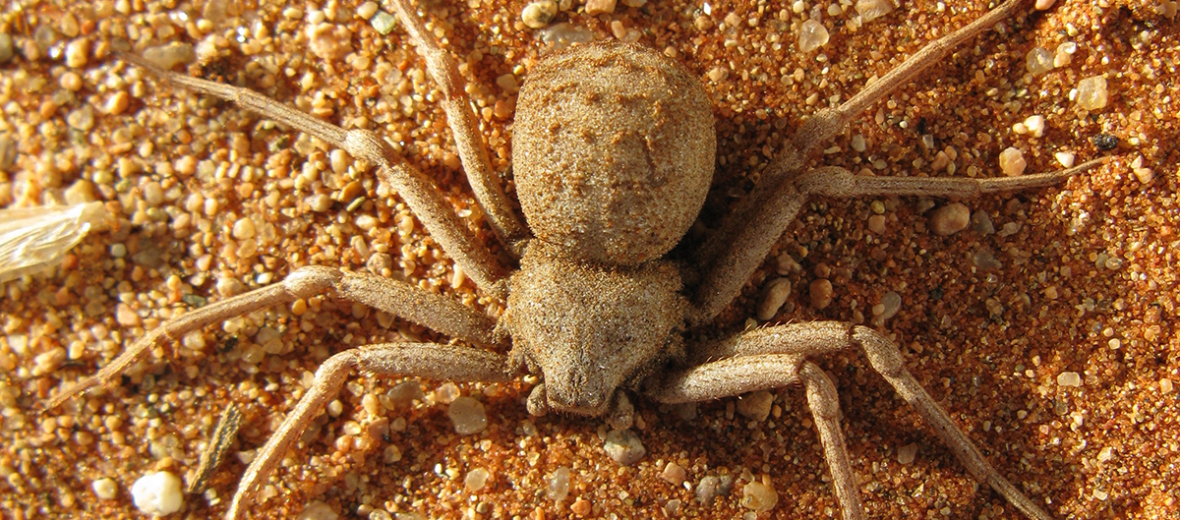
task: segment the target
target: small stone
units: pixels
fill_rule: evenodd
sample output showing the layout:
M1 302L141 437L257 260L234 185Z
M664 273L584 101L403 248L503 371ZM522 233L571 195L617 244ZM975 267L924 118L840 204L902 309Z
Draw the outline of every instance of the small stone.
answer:
M348 27L330 23L320 23L308 26L305 31L308 41L308 47L312 54L324 60L340 60L353 51L352 34Z
M1045 129L1045 120L1044 116L1038 115L1034 115L1027 118L1023 123L1029 133L1030 133L1035 137L1043 137Z
M490 477L490 473L485 468L475 468L467 473L464 480L464 487L467 492L472 493L477 493L485 487Z
M82 68L87 64L88 60L89 42L85 39L75 39L66 45L64 54L66 65L71 68Z
M743 496L741 500L741 505L746 508L752 510L756 513L766 512L774 508L778 501L778 495L770 485L760 482L750 482L743 487L742 492Z
M833 287L830 281L826 279L816 279L809 286L809 294L812 307L816 309L823 309L829 306L832 302L834 295Z
M866 23L886 15L894 10L894 5L892 0L858 0L855 6L856 11Z
M698 503L705 506L709 506L718 495L719 481L718 477L712 475L703 477L696 487L696 499Z
M774 399L774 396L767 390L761 390L746 394L739 397L736 404L736 411L743 416L756 422L764 422L770 414Z
M953 203L940 208L932 212L929 222L931 230L936 234L942 236L949 236L963 230L969 225L970 219L970 211L968 207L961 203Z
M1082 384L1082 380L1080 376L1077 372L1062 372L1056 377L1058 386L1071 387L1080 387Z
M916 454L918 450L918 446L915 442L907 445L899 447L897 453L897 460L899 464L906 465L912 464L916 457Z
M1160 392L1163 394L1170 394L1174 389L1173 383L1170 379L1166 378L1162 378L1159 382Z
M1003 269L1003 263L997 259L992 251L987 248L983 248L972 253L971 260L973 265L978 269L986 271Z
M521 18L525 25L534 29L539 29L548 26L558 11L558 6L556 2L552 0L540 0L526 5L521 13Z
M370 24L380 35L388 35L393 31L396 24L396 18L389 13L382 10L379 10L370 20Z
M109 500L116 497L118 489L117 483L112 478L103 478L92 481L92 489L97 498L101 500Z
M487 426L487 418L484 405L479 401L471 397L464 396L456 399L449 405L447 413L453 424L456 432L461 435L470 435L483 431Z
M877 234L883 234L886 230L886 217L883 215L873 215L868 218L867 222L869 230Z
M588 516L592 511L592 504L583 498L577 498L570 507L572 513L581 516Z
M180 478L169 472L154 472L146 475L136 480L131 489L133 501L137 509L146 514L156 516L165 516L180 510L183 506L183 497L182 484Z
M612 430L605 436L604 445L604 449L613 460L622 465L631 465L636 463L645 456L646 450L637 434L629 429L627 430Z
M888 320L895 316L899 311L902 304L902 298L897 292L889 291L882 298L880 303L883 307L879 317L883 320Z
M570 467L563 466L558 468L552 473L545 476L546 486L546 497L560 504L567 497L570 489Z
M15 55L15 48L14 41L11 35L7 33L0 33L0 64L4 64L12 60Z
M1077 45L1073 42L1064 42L1058 46L1054 55L1054 68L1061 68L1069 65L1072 61L1072 54L1076 53Z
M674 462L669 462L665 467L661 474L661 478L675 487L679 487L686 481L687 475L686 470Z
M329 505L320 501L311 501L296 518L296 520L337 520L339 516Z
M858 134L851 137L850 145L855 152L862 153L867 149L867 144L866 140L863 135Z
M970 221L972 229L977 232L984 235L989 235L995 233L995 229L994 224L987 212L983 210L978 210L972 214Z
M1056 159L1064 168L1069 168L1073 166L1075 162L1075 154L1068 152L1058 152L1054 154Z
M103 112L109 115L117 115L121 114L129 107L130 95L124 91L119 91L110 97L109 97L103 107Z
M616 0L587 0L585 7L585 12L590 15L606 14L610 14L614 12L616 7Z
M784 278L776 278L768 283L763 291L762 296L757 308L757 318L762 321L766 321L772 319L779 311L790 295L792 287L790 281Z
M130 306L124 303L119 303L116 308L116 319L119 324L124 327L133 327L141 324L141 318Z
M1090 111L1095 111L1103 109L1107 104L1108 98L1107 83L1105 78L1101 76L1094 76L1082 80L1078 83L1077 92L1077 103L1084 109Z
M361 18L365 20L369 20L376 14L379 9L378 3L369 1L360 5L357 9L356 14Z
M1027 163L1023 157L1022 151L1013 147L1009 147L1000 153L999 158L999 163L1002 171L1009 176L1018 176L1024 173Z
M253 238L256 234L256 230L255 225L251 219L247 217L242 217L235 222L232 227L232 235L235 239L242 240Z
M1053 69L1053 54L1048 50L1040 47L1036 47L1030 51L1026 56L1026 70L1035 76L1041 75L1050 71Z
M66 123L73 129L85 132L93 128L95 120L92 107L87 105L67 113Z
M1056 0L1036 0L1035 7L1036 10L1046 10L1052 7Z
M798 42L800 52L811 52L827 44L829 40L829 33L822 23L815 19L809 19L801 24Z
M167 70L181 64L188 64L196 61L196 54L193 46L189 44L172 43L167 45L151 47L143 50L142 57L162 68Z

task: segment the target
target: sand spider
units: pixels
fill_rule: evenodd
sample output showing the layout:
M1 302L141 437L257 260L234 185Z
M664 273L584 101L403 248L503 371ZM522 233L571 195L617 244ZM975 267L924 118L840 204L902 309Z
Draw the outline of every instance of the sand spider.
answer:
M406 283L320 266L295 270L282 282L193 311L155 328L95 375L57 394L51 406L96 385L110 383L161 342L254 310L324 293L380 309L473 345L512 345L507 355L468 346L414 343L372 345L337 353L318 369L314 384L253 460L240 483L225 518L240 518L257 488L354 371L460 381L504 381L524 371L541 377L527 400L529 413L539 416L551 411L605 418L614 428L629 429L634 419L629 393L662 403L697 402L800 383L805 389L845 519L863 518L863 509L840 429L838 398L831 378L808 358L846 349L861 349L875 369L920 413L975 478L991 486L1030 518L1052 518L996 471L906 369L897 345L873 329L839 322L813 322L762 328L718 340L698 339L692 331L712 321L733 300L810 196L844 197L900 195L959 197L1048 186L1095 165L1094 161L1060 172L986 180L865 177L834 167L805 170L806 161L816 147L844 129L852 118L944 57L958 45L1013 14L1021 2L1010 0L971 24L935 42L837 108L821 110L804 122L766 170L754 195L740 205L685 261L664 259L696 219L709 188L714 164L713 120L708 100L695 78L664 56L631 44L592 44L553 54L535 67L520 94L513 145L517 191L528 225L517 217L489 163L454 60L440 47L407 0L395 0L398 15L443 91L443 100L474 195L506 250L520 259L520 269L509 272L469 231L424 176L402 160L380 136L364 130L345 130L250 91L172 73L134 56L122 57L177 85L226 100L317 137L377 166L381 181L393 187L466 275L486 294L506 301L506 312L497 319Z

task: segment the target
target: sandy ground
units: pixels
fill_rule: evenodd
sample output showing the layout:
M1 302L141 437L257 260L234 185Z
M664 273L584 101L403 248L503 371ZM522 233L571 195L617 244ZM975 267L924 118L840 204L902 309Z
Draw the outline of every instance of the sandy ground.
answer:
M329 353L372 342L444 337L366 309L319 297L228 322L159 348L116 385L43 411L47 397L106 363L163 318L278 279L299 265L328 265L401 277L494 313L499 305L456 280L451 266L397 197L318 143L222 103L174 91L110 57L111 42L132 40L137 51L171 42L205 43L217 56L194 73L235 81L344 125L377 128L438 183L483 241L494 243L463 180L432 83L398 29L380 36L359 5L244 3L236 13L222 3L61 0L4 4L0 31L14 38L15 56L0 65L0 207L37 206L66 198L103 201L118 217L116 228L88 236L57 270L0 284L0 518L140 518L128 490L146 471L191 471L228 402L245 413L239 440L202 495L190 495L177 518L213 518L223 513L250 451L262 444ZM963 201L994 224L990 234L980 224L945 238L928 230L932 203L915 198L812 201L712 333L729 333L744 327L784 252L799 262L792 296L773 322L829 319L874 321L873 309L890 290L901 296L901 309L880 328L901 343L910 369L999 469L1057 518L1180 518L1180 391L1176 251L1180 229L1177 76L1180 54L1177 25L1151 1L1061 1L1046 13L1023 12L861 117L813 161L886 175L932 175L938 152L953 148L955 175L999 176L999 152L1011 146L1023 150L1029 172L1057 170L1056 152L1115 159L1058 187ZM770 418L756 421L734 413L736 398L699 406L695 418L640 400L638 433L649 454L636 466L620 467L602 451L602 421L553 416L530 418L522 405L530 383L457 386L486 405L488 428L472 436L456 435L445 410L456 389L439 381L422 381L423 399L399 407L388 392L399 381L356 376L339 398L338 414L322 417L262 492L250 518L291 518L316 500L345 519L417 513L434 518L594 518L732 517L755 514L741 504L745 484L769 479L778 505L760 517L827 518L839 514L817 437L800 388L777 390ZM703 224L713 225L731 202L745 193L784 137L817 108L847 97L930 40L979 16L988 3L913 1L855 30L852 5L821 3L736 2L709 5L655 0L591 17L577 4L556 17L601 39L618 34L672 54L702 81L716 108L720 159ZM973 479L859 354L819 360L840 385L843 426L870 518L1020 518L1017 511ZM498 171L508 169L514 91L541 54L539 36L519 22L524 2L432 2L427 17L463 62ZM798 26L817 4L832 40L811 54L796 52ZM1037 46L1054 53L1068 41L1077 45L1068 63L1035 78L1025 70L1025 56ZM1105 76L1110 103L1088 112L1070 98L1080 79ZM694 500L703 477L734 477L733 491L707 506ZM811 306L807 286L821 276L834 284L834 301L822 311ZM545 477L564 467L571 471L568 496L556 503ZM1047 118L1043 137L1016 133L1012 126L1036 114ZM115 484L114 499L97 499L91 483L107 477ZM489 473L485 488L469 491L463 479L477 468ZM686 471L679 486L661 477L670 461ZM1113 151L1095 147L1100 133L1119 138ZM899 453L917 448L913 462L900 464Z

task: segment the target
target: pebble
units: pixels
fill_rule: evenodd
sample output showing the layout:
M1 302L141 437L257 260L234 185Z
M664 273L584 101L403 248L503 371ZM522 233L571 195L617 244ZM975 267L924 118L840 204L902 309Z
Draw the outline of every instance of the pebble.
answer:
M1003 268L1003 263L996 258L991 250L986 248L983 248L972 253L971 259L974 267L983 270L998 270Z
M946 206L939 208L932 213L929 222L931 230L938 235L943 236L949 236L963 230L969 225L970 219L970 211L968 207L961 203L953 203Z
M1108 98L1107 83L1105 78L1101 76L1093 76L1079 81L1077 89L1077 103L1084 109L1090 111L1102 110L1107 104Z
M906 465L912 464L916 457L916 454L918 450L918 446L915 442L907 445L899 447L897 451L897 460L899 464Z
M774 508L778 501L778 494L770 485L760 482L750 482L743 487L742 492L743 496L741 500L741 505L746 508L752 510L757 513L765 512Z
M785 278L775 278L768 283L763 291L762 297L757 308L757 318L762 321L766 321L772 319L779 311L790 295L792 287L790 281Z
M0 64L6 63L12 60L15 55L15 50L14 41L11 35L7 33L0 33Z
M552 0L542 0L527 4L521 12L521 19L527 27L535 29L540 29L549 25L559 10L556 2Z
M710 506L714 498L718 495L719 481L718 477L712 475L703 477L696 487L696 499L699 504L706 506Z
M774 397L768 390L760 390L751 393L745 394L739 397L736 404L736 411L743 416L756 422L762 422L766 420L770 413L773 405Z
M116 497L118 488L117 484L112 478L100 478L102 479L97 479L92 482L92 489L96 497L101 500L109 500Z
M809 296L812 307L816 309L823 309L829 306L833 302L834 292L832 284L828 279L818 279L811 282L809 289Z
M255 225L251 219L247 217L242 217L235 222L232 227L232 235L235 239L242 240L253 238L256 234L256 230Z
M311 501L296 518L296 520L337 520L340 516L327 504L320 501Z
M1174 386L1172 381L1168 378L1164 378L1159 381L1160 391L1163 394L1170 394L1174 390Z
M361 18L367 20L371 19L378 11L380 6L375 2L369 1L364 3L357 8L357 15Z
M141 324L141 318L130 306L124 303L119 303L116 308L116 319L119 324L124 327L133 327Z
M886 15L894 10L894 3L890 0L858 0L855 6L856 11L866 23Z
M121 114L129 107L130 95L125 91L119 91L109 97L103 107L103 112L109 115L117 115Z
M1056 0L1037 0L1035 4L1035 10L1046 10L1052 7Z
M881 299L880 304L882 307L880 314L879 314L882 320L888 320L895 316L900 310L902 303L902 298L897 292L889 291Z
M869 230L877 234L883 234L886 230L886 217L883 215L873 215L868 218L867 222Z
M616 7L616 0L587 0L585 7L585 12L590 15L606 14L610 14L614 12Z
M172 43L166 45L150 47L143 51L142 56L149 61L164 69L171 69L177 65L193 63L196 59L196 52L191 44Z
M1091 140L1095 147L1102 151L1108 151L1117 148L1119 144L1119 137L1105 133L1100 133L1092 137Z
M87 105L67 113L66 123L73 129L85 132L93 128L95 120L94 119L93 109Z
M1035 76L1044 74L1050 71L1054 68L1053 63L1053 55L1049 50L1039 47L1030 50L1026 56L1026 70Z
M464 480L464 486L466 491L470 493L477 493L485 487L490 478L490 474L485 468L475 468L467 473Z
M665 467L661 474L661 478L675 487L679 487L687 480L687 473L685 469L674 462L669 462Z
M487 417L484 405L479 401L471 397L464 396L456 399L449 405L447 413L453 424L456 432L461 435L470 435L483 431L487 426Z
M612 430L605 436L604 443L604 449L613 460L622 465L631 465L636 463L642 459L646 454L646 450L637 434L633 431L629 429L627 430Z
M1024 173L1027 166L1027 162L1023 157L1023 152L1017 148L1009 147L1001 152L999 156L999 162L1001 169L1005 175L1012 176L1018 176Z
M165 516L180 510L183 506L183 496L181 479L174 474L166 471L150 473L136 480L131 489L133 501L137 509L146 514L156 516Z
M85 39L75 39L66 45L64 53L65 61L66 65L71 68L82 68L87 64L88 60L89 42Z
M800 32L798 40L799 50L804 53L813 51L827 44L830 37L828 31L821 22L814 18L803 22L800 28Z
M1069 168L1073 166L1075 162L1075 154L1070 152L1058 152L1054 154L1056 159L1064 168Z
M568 495L570 488L570 467L563 466L558 468L552 473L545 476L546 485L546 497L560 504Z
M970 221L972 229L977 232L984 235L989 235L995 233L995 229L994 224L987 212L983 210L978 210L972 214Z
M379 10L370 20L371 25L380 35L387 35L392 32L396 24L396 18L389 13L382 10Z
M1063 372L1058 375L1056 379L1059 386L1070 387L1080 387L1082 384L1082 379L1077 372Z
M570 507L571 511L576 515L585 516L589 515L592 511L592 504L583 498L577 498Z

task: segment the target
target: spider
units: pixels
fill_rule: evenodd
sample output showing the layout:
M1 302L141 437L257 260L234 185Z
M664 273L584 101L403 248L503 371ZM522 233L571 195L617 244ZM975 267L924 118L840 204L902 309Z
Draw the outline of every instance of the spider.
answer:
M820 110L805 122L764 173L756 190L684 261L665 258L696 219L709 188L714 162L713 122L709 102L696 80L669 59L641 47L623 44L592 44L553 54L535 67L520 94L514 138L514 170L524 223L517 216L490 167L456 67L406 0L394 1L398 15L443 91L443 100L473 192L505 250L519 259L520 269L511 272L475 238L426 179L372 132L342 129L250 91L172 73L128 54L122 58L190 90L225 99L312 135L378 167L380 179L395 189L464 273L482 292L507 303L503 315L495 319L448 299L399 281L322 267L296 269L282 282L190 312L155 329L96 374L54 396L52 407L92 386L113 381L160 342L261 308L326 293L397 315L469 344L512 346L507 356L464 345L396 343L369 346L337 353L318 369L313 386L258 453L242 479L225 518L239 518L257 488L354 371L461 381L504 381L525 371L540 378L526 401L530 415L554 412L604 418L615 428L628 429L634 421L630 394L669 404L704 401L799 383L805 387L845 519L864 516L839 424L839 403L832 380L809 358L847 349L862 350L873 367L923 416L967 469L1031 518L1051 517L996 471L906 369L896 344L870 328L837 322L815 322L760 328L720 340L700 339L692 332L712 322L735 298L810 196L838 197L904 195L959 197L1053 185L1095 165L1094 161L1060 172L990 180L863 177L835 167L805 170L805 163L817 146L843 130L850 119L939 60L962 42L1014 13L1020 2L1010 0L976 21L934 43L837 108Z

